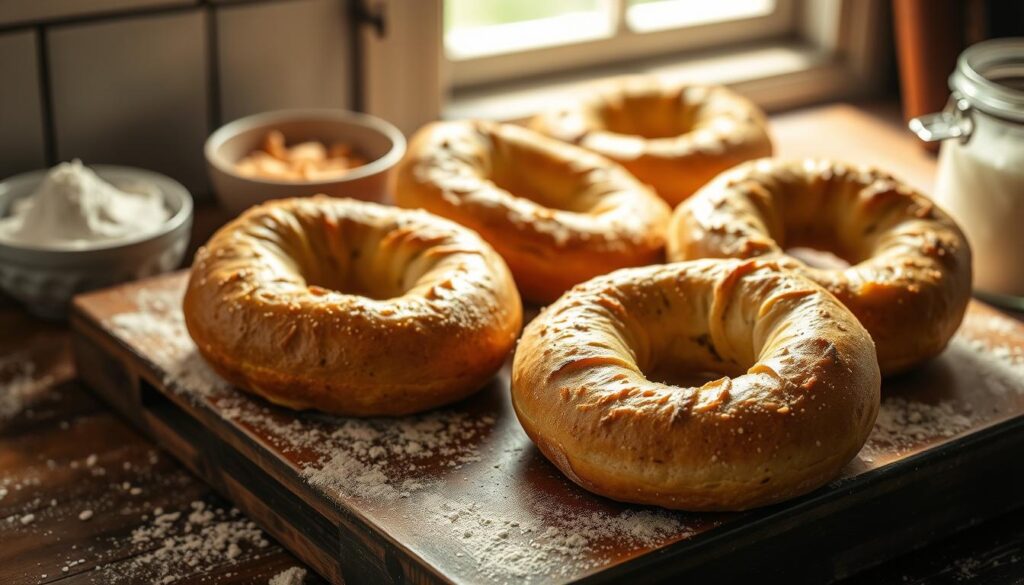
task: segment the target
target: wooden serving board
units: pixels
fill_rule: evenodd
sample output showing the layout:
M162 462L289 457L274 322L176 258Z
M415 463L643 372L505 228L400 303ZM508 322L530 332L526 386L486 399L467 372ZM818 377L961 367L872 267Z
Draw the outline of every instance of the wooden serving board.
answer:
M842 577L1023 503L1024 494L1024 325L974 302L960 331L944 354L916 372L885 381L880 419L868 444L837 480L807 496L772 507L736 514L685 514L618 503L594 496L570 483L538 453L519 426L510 405L507 366L480 394L453 406L410 418L361 420L287 411L226 386L201 360L182 325L179 306L186 275L179 273L78 297L72 318L78 372L93 389L252 517L284 545L329 580L354 583L517 582L602 582L640 577L650 582L683 575L715 578L794 576L819 582Z

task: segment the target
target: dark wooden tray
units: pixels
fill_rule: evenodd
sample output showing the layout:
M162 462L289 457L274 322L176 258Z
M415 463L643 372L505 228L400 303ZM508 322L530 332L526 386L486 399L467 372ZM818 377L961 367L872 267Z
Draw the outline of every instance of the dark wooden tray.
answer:
M684 514L621 504L591 495L568 481L539 454L519 427L509 403L507 366L481 393L457 405L417 417L366 421L287 411L226 386L202 363L180 321L180 298L186 275L180 273L78 297L72 317L75 356L80 376L101 396L242 509L299 557L333 582L602 582L641 578L647 582L685 575L722 579L755 575L821 582L842 577L1021 504L1024 495L1024 326L983 305L974 302L958 335L943 355L914 373L884 382L881 421L865 448L837 480L807 496L772 507L739 514Z

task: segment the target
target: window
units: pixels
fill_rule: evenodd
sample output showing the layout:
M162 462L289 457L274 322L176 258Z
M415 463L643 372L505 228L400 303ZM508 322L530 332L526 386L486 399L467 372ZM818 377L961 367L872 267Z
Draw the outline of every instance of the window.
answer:
M729 85L771 111L823 101L867 95L881 85L889 52L880 29L886 26L891 4L882 0L356 0L365 3L368 23L362 34L362 108L389 119L407 133L437 118L486 118L509 121L523 119L602 78L630 73L650 73L672 78Z
M446 0L444 4L444 46L454 86L459 87L592 66L789 34L796 28L794 0L559 0Z

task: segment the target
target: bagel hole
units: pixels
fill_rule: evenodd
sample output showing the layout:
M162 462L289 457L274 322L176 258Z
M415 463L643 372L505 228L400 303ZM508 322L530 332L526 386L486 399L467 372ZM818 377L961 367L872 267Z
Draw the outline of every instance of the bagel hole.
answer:
M542 182L541 177L535 177L528 173L523 172L523 168L531 168L527 165L519 166L514 160L502 165L495 165L489 178L497 187L510 193L515 196L532 201L546 208L577 213L588 213L594 206L596 201L588 197L579 197L574 185L563 185L564 181L560 182Z
M710 356L705 359L698 357L699 353L693 348L676 353L669 351L666 355L656 356L653 364L641 364L641 370L646 378L651 381L677 387L699 387L709 382L726 377L734 377L745 373L737 367L732 372L727 365Z
M795 246L786 249L785 252L789 255L799 260L810 267L826 270L843 270L850 267L853 263L842 256L831 250L814 247L804 246Z
M307 287L324 289L329 291L347 295L358 296L380 301L387 300L401 296L404 292L398 287L389 288L382 283L369 283L357 277L353 278L352 275L332 274L325 274L321 273L312 278L303 273Z
M647 323L642 326L646 334L650 335L652 330L664 327L657 344L651 344L652 351L648 352L644 359L638 359L637 364L640 370L649 381L682 388L700 387L707 383L724 378L738 377L746 372L746 366L732 361L723 359L716 348L709 332L692 322L680 323L669 320L656 323Z
M726 377L730 377L728 374L718 371L703 369L663 368L658 368L648 372L644 372L646 378L653 382L684 388L699 387L707 383Z
M636 136L651 140L673 138L693 131L696 127L700 105L685 101L680 95L666 96L628 96L620 102L606 104L598 114L605 130L617 134Z
M302 254L300 244L295 244L294 256L301 259L297 267L308 288L318 288L342 294L362 297L379 301L390 300L404 295L409 287L408 283L416 280L421 272L411 272L407 270L393 271L388 269L393 263L408 260L407 253L400 253L393 249L383 250L379 243L386 233L352 223L345 223L343 233L350 234L345 245L330 245L325 242L316 242L313 247L322 250L319 254Z

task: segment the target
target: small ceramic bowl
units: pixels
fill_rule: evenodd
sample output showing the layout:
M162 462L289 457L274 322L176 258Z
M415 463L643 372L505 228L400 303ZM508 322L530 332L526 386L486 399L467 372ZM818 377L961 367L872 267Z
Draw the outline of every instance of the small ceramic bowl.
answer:
M50 319L61 319L65 317L71 299L75 294L173 270L181 264L190 238L193 210L192 197L183 185L165 176L136 168L104 165L89 165L101 178L117 187L143 182L155 185L163 195L166 207L171 215L158 232L132 238L82 247L41 247L0 241L0 289L26 305L33 314ZM13 202L33 194L49 170L41 170L17 175L0 182L0 218L9 215Z
M404 154L406 142L400 131L388 122L369 115L334 109L296 109L265 112L236 120L216 130L206 141L205 154L212 184L222 207L231 214L237 214L254 205L267 200L321 193L378 202L386 201L386 180L388 171L398 163ZM314 140L329 144L339 142L349 144L354 150L371 161L336 178L313 181L276 180L244 176L235 172L235 163L251 152L260 148L266 134L272 130L279 130L284 136L287 145Z

